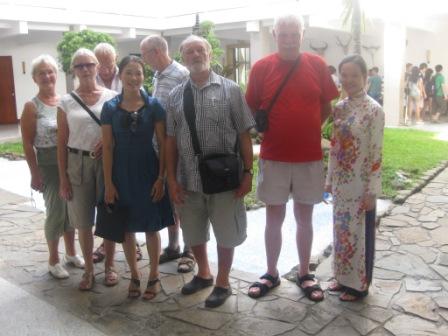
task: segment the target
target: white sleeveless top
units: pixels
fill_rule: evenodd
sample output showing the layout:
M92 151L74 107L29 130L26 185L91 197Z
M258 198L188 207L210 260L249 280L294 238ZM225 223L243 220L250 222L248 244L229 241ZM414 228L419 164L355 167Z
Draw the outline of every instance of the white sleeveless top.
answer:
M56 117L57 113L57 106L50 106L43 103L37 96L32 99L32 101L36 107L37 112L36 117L36 132L34 140L34 146L37 148L42 148L57 147L57 121Z
M83 108L73 98L70 94L66 94L61 99L60 104L61 110L66 113L67 122L69 130L68 147L88 151L92 151L97 143L101 140L101 128ZM98 101L92 106L88 106L93 113L100 119L100 116L103 104L107 101L115 97L117 94L116 92L105 88L102 93Z

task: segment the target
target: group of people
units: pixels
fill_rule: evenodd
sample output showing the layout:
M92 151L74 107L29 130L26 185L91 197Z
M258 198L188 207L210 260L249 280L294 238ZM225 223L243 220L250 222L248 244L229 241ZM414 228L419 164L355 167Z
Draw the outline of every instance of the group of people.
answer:
M96 204L100 201L128 208L123 248L130 270L129 297L155 298L160 288L158 264L161 254L159 231L168 226L170 242L161 255L168 259L183 256L179 271L191 271L197 266L197 274L181 288L182 295L190 295L208 287L214 286L204 305L212 308L222 305L232 293L229 278L235 248L245 242L247 221L243 197L252 190L253 156L250 131L256 125L253 115L260 110L267 110L268 127L262 135L257 191L258 198L266 204L265 242L267 270L248 290L249 297L260 298L281 283L277 265L282 243L282 228L288 200L292 196L297 227L296 239L299 261L297 284L311 301L324 300L324 293L309 268L313 232L312 221L313 205L321 201L324 190L333 194L334 210L334 279L329 290L341 292L340 300L353 301L366 296L372 277L375 231L375 203L381 192L381 156L384 114L379 104L366 94L367 68L361 56L348 56L339 64L340 82L348 96L332 109L331 101L339 95L327 66L319 56L300 52L304 29L301 19L293 14L275 19L273 33L278 51L258 61L252 68L245 97L236 83L217 74L210 67L212 47L204 38L192 35L181 42L180 50L184 67L169 57L166 40L159 36L148 36L140 44L142 59L136 56L125 56L114 73L114 63L103 65L93 51L80 48L72 57L71 68L80 83L74 91L60 98L55 91L57 65L50 56L41 56L33 61L33 78L39 88L38 94L25 107L21 122L26 156L32 176L31 187L43 192L47 211L45 231L50 253L49 272L58 278L68 277L68 273L59 261L57 247L60 235L64 235L67 261L85 269L78 288L89 291L94 286L93 245L93 229ZM205 194L199 164L202 157L216 153L237 155L239 163L239 185L232 190ZM145 232L150 262L149 278L142 295L140 285L141 275L137 266L135 232ZM321 124L333 113L333 138L326 180L321 145ZM115 285L119 278L114 268L115 242L105 240L105 285ZM207 253L210 224L213 228L217 243L218 269L215 279L210 268ZM153 97L143 91L144 62L156 70ZM83 258L76 255L74 248L74 227L78 232ZM98 81L101 71L116 74L117 79ZM181 255L179 244L179 222L182 229L185 248ZM269 109L274 95L278 98Z
M418 66L407 62L405 76L405 96L406 100L405 113L405 123L407 124L409 120L418 124L420 124L426 121L438 122L441 115L447 115L447 105L448 93L445 87L445 80L442 73L443 69L442 65L436 65L434 70L428 67L427 63L422 63Z

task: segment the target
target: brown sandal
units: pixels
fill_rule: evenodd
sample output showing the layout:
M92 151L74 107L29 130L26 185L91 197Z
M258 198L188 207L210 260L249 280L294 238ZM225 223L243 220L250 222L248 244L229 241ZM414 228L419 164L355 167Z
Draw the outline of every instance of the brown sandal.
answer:
M135 279L131 278L128 291L128 297L131 298L137 298L141 295L140 284L140 279Z
M93 253L92 258L93 259L93 263L97 263L101 262L105 259L105 255L104 244L103 242Z
M157 279L150 280L148 281L146 289L142 297L145 300L151 300L156 297L157 294L160 290L160 282L159 278L155 278Z
M181 258L178 263L178 266L177 271L180 273L187 273L193 271L196 263L195 260L194 256L192 252L187 250L183 252Z
M328 286L328 291L333 292L340 292L344 291L345 287L346 286L341 285L337 280L333 279Z
M79 284L78 288L82 291L87 291L92 290L95 279L93 272L86 272L82 274L82 279Z

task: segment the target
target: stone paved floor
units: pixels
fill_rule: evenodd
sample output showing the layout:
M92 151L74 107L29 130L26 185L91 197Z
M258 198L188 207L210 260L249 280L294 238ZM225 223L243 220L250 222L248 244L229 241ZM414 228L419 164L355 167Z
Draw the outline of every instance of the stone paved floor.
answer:
M253 300L246 295L248 286L258 275L235 270L232 274L233 295L222 307L212 310L204 308L203 301L211 290L205 290L192 296L185 297L179 294L180 288L192 275L180 275L175 272L176 264L172 262L161 267L162 292L151 302L126 299L129 275L126 271L123 252L117 251L117 267L122 275L120 285L107 289L103 284L103 266L97 266L96 284L92 292L82 293L75 289L81 275L81 270L70 268L71 279L59 281L51 278L46 270L47 250L43 237L42 223L44 215L36 210L21 204L25 198L0 190L0 278L0 293L5 292L4 281L17 287L20 291L40 301L47 311L48 329L37 331L29 327L25 333L18 326L32 326L34 316L46 315L36 303L18 305L14 298L0 306L4 315L8 308L24 310L23 314L12 311L9 316L17 316L17 321L2 324L0 335L187 335L316 335L320 336L383 335L448 335L448 169L445 169L419 193L413 195L403 204L392 209L390 215L382 219L377 238L376 264L371 294L361 303L340 303L337 296L327 294L324 301L316 304L306 300L293 282L283 279L282 284L261 300ZM54 329L53 319L60 319L61 313L72 315L74 321L81 321L78 329ZM327 259L316 270L325 287L331 275L331 259ZM146 280L148 259L144 259L139 264ZM54 307L59 314L52 312L48 306ZM6 301L2 295L0 302ZM92 328L89 332L86 324Z

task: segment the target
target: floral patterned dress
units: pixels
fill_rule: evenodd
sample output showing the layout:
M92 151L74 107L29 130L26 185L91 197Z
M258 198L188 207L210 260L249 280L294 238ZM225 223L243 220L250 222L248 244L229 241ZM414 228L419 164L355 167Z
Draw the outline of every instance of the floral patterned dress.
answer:
M367 291L370 281L367 275L368 271L366 265L366 239L374 239L374 235L366 238L366 211L362 209L363 196L367 193L381 196L381 170L382 148L384 125L384 113L380 105L366 94L360 96L352 98L348 97L338 103L335 108L334 113L333 135L331 146L327 179L327 185L331 185L334 205L333 213L334 231L334 269L335 279L341 284L359 291ZM372 259L370 263L373 268L373 251L371 252Z

